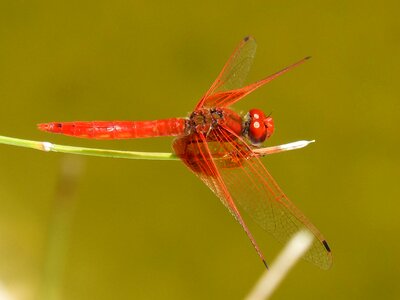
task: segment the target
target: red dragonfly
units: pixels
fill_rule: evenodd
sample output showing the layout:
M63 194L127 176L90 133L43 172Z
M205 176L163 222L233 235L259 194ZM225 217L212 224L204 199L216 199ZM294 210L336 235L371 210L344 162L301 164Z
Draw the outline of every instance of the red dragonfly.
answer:
M200 100L188 118L174 118L150 121L104 121L82 122L56 122L39 124L38 128L45 131L83 138L98 139L119 139L167 136L177 136L173 143L174 151L189 169L203 181L218 197L243 228L261 259L267 267L263 254L244 221L238 208L237 203L265 230L270 233L279 241L286 242L291 236L302 228L307 228L315 237L313 245L304 258L324 269L328 269L332 262L331 251L326 240L318 230L285 195L260 161L260 153L258 147L274 133L274 125L272 117L265 115L260 109L252 109L243 117L231 110L230 106L258 88L306 61L307 57L264 79L243 87L244 81L251 67L256 52L256 43L253 37L246 37L239 44L210 88Z

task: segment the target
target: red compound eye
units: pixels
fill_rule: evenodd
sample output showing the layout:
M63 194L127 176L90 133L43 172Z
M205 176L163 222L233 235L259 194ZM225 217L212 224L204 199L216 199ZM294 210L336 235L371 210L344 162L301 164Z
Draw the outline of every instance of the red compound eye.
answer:
M250 109L248 117L249 119L247 131L249 140L255 145L262 143L265 139L270 137L273 133L274 129L273 118L265 116L264 112L258 109Z

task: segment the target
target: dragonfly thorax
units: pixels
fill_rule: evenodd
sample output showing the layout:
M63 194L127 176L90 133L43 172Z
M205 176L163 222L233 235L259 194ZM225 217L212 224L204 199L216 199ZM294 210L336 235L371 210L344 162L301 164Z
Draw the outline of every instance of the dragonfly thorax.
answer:
M189 117L187 121L186 128L186 134L198 133L202 133L207 135L214 130L223 127L229 131L234 133L237 135L241 135L242 133L243 124L241 116L235 112L229 109L225 108L203 108L193 112Z

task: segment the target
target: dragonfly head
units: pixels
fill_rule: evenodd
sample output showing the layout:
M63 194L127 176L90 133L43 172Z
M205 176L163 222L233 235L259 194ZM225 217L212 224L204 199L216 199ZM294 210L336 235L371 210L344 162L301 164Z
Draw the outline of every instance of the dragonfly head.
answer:
M256 146L259 145L267 139L273 134L274 130L274 123L273 118L269 116L265 116L264 112L259 109L251 109L247 115L245 119L244 131L251 143Z

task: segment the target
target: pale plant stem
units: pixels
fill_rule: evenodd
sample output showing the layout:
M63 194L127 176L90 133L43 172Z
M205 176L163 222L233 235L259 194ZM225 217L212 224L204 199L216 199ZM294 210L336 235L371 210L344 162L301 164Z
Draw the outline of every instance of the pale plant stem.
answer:
M291 240L286 245L272 265L269 270L266 270L249 294L244 300L264 300L269 298L279 285L283 279L295 264L306 252L312 244L313 240L313 235L309 231L301 230L293 236Z
M73 154L104 157L130 159L153 160L180 160L175 154L171 153L147 152L127 151L103 149L60 145L47 142L35 141L2 136L0 136L0 144L4 144L34 149L47 152L56 152ZM271 147L254 149L253 152L256 156L263 156L302 148L315 141L298 141L290 143Z
M69 240L71 232L75 208L75 195L82 172L83 166L83 161L82 157L69 155L65 155L60 162L60 169L57 183L55 191L54 200L49 229L43 273L41 289L38 299L47 300L57 300L62 299L62 284L67 262L67 257L69 246Z

